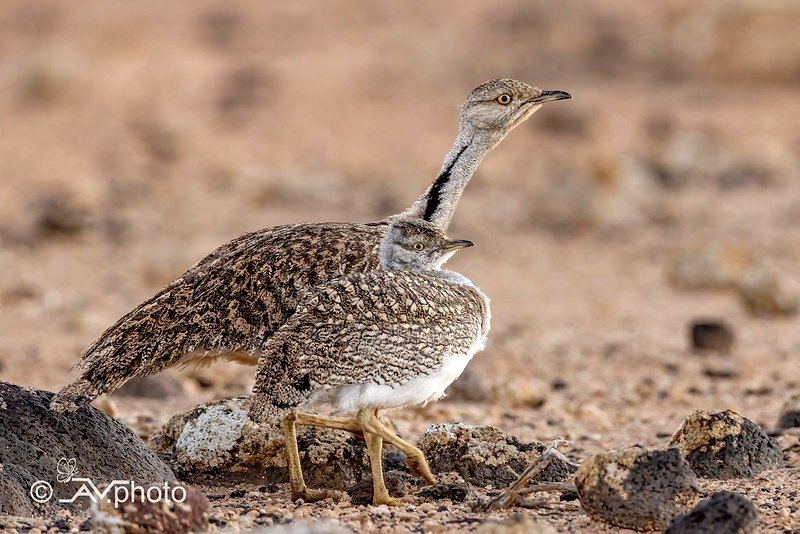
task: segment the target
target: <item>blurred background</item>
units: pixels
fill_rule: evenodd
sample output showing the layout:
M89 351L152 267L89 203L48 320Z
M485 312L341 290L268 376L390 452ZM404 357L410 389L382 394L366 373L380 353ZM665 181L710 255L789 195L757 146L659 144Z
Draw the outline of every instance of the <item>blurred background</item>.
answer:
M575 98L545 106L485 160L460 203L451 234L478 243L449 264L475 281L493 300L493 336L447 402L425 408L425 425L436 419L492 422L529 439L561 434L575 438L579 449L662 440L692 409L734 408L770 428L782 404L800 383L800 348L795 281L800 267L800 2L775 0L570 2L513 0L406 3L364 2L99 2L72 9L62 2L6 1L0 15L0 379L51 390L60 387L84 348L108 326L217 246L247 231L284 223L334 220L371 221L404 209L433 181L457 129L458 107L473 87L493 77L514 77L547 89L568 90ZM156 421L209 397L242 394L251 384L253 369L222 365L206 370L172 372L127 392L116 402L123 415ZM411 419L400 423L405 431L419 430Z

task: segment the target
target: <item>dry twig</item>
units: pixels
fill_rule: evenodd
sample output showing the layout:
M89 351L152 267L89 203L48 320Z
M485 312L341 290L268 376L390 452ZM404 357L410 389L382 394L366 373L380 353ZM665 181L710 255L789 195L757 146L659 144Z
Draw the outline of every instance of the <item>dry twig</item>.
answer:
M541 484L532 488L528 491L525 487L531 479L540 473L556 458L572 463L556 448L561 445L569 445L568 441L560 437L549 442L537 461L525 470L506 492L479 507L483 511L499 510L513 505L521 493L527 494L537 491L574 491L574 486L555 483ZM537 507L549 507L536 500L527 500L527 505Z

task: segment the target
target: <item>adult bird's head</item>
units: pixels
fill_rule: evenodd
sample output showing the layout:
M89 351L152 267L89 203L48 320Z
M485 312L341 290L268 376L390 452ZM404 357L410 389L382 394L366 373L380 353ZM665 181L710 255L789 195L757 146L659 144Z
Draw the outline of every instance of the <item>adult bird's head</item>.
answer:
M461 110L461 127L469 133L476 134L499 134L501 138L532 115L547 102L572 98L570 94L564 91L542 90L520 81L505 78L492 80L475 88L464 103Z
M473 89L461 108L459 131L452 147L445 157L444 162L436 179L431 185L403 215L409 217L416 217L435 224L442 229L448 228L458 201L468 182L485 155L500 143L509 132L527 119L547 102L572 98L569 93L562 91L544 91L520 81L505 78L489 81Z

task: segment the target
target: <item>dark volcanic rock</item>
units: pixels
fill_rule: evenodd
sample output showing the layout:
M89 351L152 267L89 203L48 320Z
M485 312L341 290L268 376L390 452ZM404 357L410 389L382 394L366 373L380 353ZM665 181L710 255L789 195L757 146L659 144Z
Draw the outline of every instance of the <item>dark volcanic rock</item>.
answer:
M732 410L727 410L722 412L697 411L685 420L681 427L672 438L671 445L677 447L698 475L705 478L726 479L753 476L767 469L779 467L783 464L783 455L777 443L763 432L759 426Z
M690 337L692 348L697 351L712 351L720 353L729 353L733 345L734 339L734 335L730 326L723 322L719 321L711 321L705 320L693 322L690 329Z
M268 484L288 481L283 433L279 423L257 423L249 417L247 397L214 401L202 404L187 412L174 416L157 435L151 437L151 446L169 458L173 467L184 480L226 482L248 481ZM348 432L323 428L298 426L298 442L305 479L309 486L343 490L370 476L370 466L365 444ZM396 452L384 451L384 462L396 464Z
M206 496L197 491L182 485L169 486L168 497L152 501L132 494L126 499L115 504L109 501L102 501L92 513L92 530L101 533L116 533L165 532L173 534L204 532L208 527L210 504ZM157 487L159 496L163 496L164 486ZM147 487L144 492L146 496L151 487ZM156 495L155 490L152 495Z
M415 493L419 497L426 499L438 500L447 499L453 502L462 502L474 500L476 495L471 486L457 473L452 472L439 475L436 485L423 487Z
M396 497L402 497L410 493L418 485L419 480L409 473L403 471L391 470L384 473L384 478L386 486L391 496ZM350 496L351 503L355 505L371 505L373 501L373 481L371 477L366 477L346 490Z
M674 516L688 511L697 501L699 494L696 477L677 449L659 450L649 450L637 446L615 451L598 454L584 461L574 476L581 504L592 517L616 526L638 530L663 529Z
M459 423L432 425L420 438L417 444L425 455L434 473L455 472L461 475L466 482L484 487L505 487L516 480L518 476L526 467L537 460L546 446L539 442L523 443L517 438L491 426L470 426ZM539 482L563 481L573 470L572 466L556 458L532 481Z
M788 399L782 408L778 423L778 428L786 429L796 427L800 427L800 394L795 394Z
M64 473L69 472L76 477L90 478L99 489L112 480L121 479L131 480L140 485L173 481L174 476L169 467L130 430L107 415L91 407L85 407L72 414L57 414L49 409L52 393L0 382L0 514L28 516L47 515L60 507L74 509L88 504L88 498L78 498L74 504L60 505L58 499L72 498L81 486L77 481L59 482L58 477L65 478ZM43 499L52 487L52 497L43 503L34 503L29 494L30 489L38 480L38 493Z
M741 495L731 492L719 492L714 494L708 499L701 501L690 513L674 518L664 534L747 534L756 532L758 528L758 511L752 502Z

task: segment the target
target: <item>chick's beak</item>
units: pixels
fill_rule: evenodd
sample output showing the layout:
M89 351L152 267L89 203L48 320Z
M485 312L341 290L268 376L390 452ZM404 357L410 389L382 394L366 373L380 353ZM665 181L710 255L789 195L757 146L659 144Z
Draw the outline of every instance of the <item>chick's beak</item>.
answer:
M446 251L457 250L474 246L474 242L467 240L452 240L444 245L443 250Z
M571 94L563 91L554 90L556 91L542 91L540 95L532 98L525 101L525 103L530 104L542 104L548 102L559 100L568 99L572 98Z

